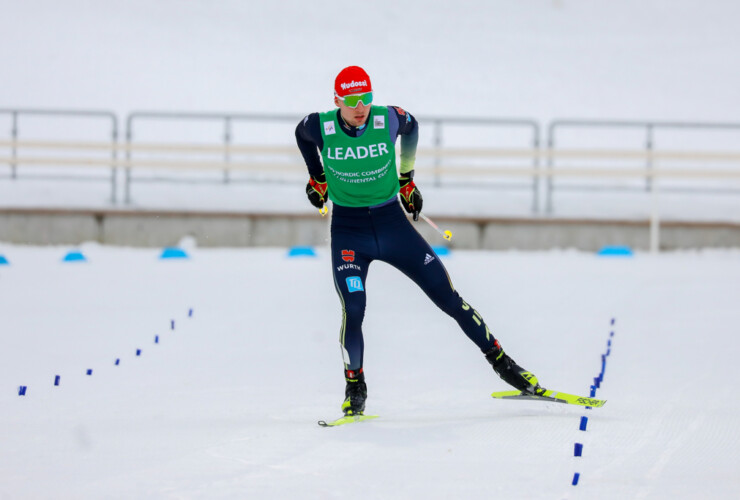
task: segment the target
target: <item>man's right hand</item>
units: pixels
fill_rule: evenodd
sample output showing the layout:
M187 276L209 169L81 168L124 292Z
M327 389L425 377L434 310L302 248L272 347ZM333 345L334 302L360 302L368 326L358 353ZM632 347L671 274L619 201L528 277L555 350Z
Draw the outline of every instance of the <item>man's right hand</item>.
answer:
M311 176L306 187L306 192L309 200L312 205L319 209L322 209L325 203L329 200L328 191L325 174L323 172L317 177Z

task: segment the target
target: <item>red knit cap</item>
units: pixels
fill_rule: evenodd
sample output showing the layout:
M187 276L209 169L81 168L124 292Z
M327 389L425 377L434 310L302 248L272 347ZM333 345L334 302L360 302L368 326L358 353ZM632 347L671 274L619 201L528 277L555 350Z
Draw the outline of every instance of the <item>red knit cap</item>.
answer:
M335 82L335 92L338 96L343 97L352 94L358 94L372 91L371 81L365 70L358 66L350 66L343 69L337 76Z

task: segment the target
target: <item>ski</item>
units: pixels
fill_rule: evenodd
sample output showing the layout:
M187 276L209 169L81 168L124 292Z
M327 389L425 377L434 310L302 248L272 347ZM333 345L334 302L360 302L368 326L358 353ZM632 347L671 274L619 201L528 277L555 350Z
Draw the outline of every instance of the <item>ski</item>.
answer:
M606 402L606 400L597 399L564 393L551 390L546 390L539 395L528 394L518 391L505 391L495 392L490 395L494 398L501 399L515 399L530 400L545 401L592 407L602 407Z
M322 420L318 421L318 425L322 427L329 427L338 426L351 423L354 423L371 419L374 419L380 417L377 415L355 415L351 416L345 416L335 420L327 422Z

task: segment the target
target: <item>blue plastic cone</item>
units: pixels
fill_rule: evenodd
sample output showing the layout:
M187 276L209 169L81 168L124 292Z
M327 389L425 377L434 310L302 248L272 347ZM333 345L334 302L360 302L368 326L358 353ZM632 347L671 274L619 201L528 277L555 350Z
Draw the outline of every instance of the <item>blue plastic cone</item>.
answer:
M288 257L294 258L295 257L316 257L316 253L313 247L307 246L294 246L289 249L288 253Z
M451 254L451 250L447 247L441 246L432 246L433 251L440 257L445 257L450 255Z
M168 247L164 248L160 256L160 259L185 259L189 258L188 254L183 250L177 247Z
M627 246L606 246L601 248L597 254L598 256L605 257L633 257L633 252L631 248Z
M72 250L67 253L63 258L63 262L87 262L86 258L82 252L78 250Z

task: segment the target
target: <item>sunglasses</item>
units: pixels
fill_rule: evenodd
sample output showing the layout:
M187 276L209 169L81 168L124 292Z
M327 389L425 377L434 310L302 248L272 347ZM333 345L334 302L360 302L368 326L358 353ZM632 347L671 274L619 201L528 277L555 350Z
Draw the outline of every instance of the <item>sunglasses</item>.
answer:
M350 95L343 97L337 96L337 98L344 102L345 105L351 108L356 108L361 101L366 107L372 103L373 97L372 92L366 92L368 93Z

